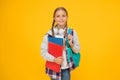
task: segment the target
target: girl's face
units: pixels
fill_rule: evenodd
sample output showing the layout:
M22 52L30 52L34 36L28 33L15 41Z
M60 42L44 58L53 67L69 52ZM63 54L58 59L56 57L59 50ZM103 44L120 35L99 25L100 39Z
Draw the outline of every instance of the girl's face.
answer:
M55 14L55 18L54 16L55 21L58 26L62 26L62 27L66 25L67 17L67 15L65 11L63 10L58 10Z

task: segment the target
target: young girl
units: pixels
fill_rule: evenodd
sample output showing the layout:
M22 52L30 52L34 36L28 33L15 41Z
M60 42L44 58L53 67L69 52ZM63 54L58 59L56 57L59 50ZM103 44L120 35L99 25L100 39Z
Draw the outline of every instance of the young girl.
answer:
M66 9L63 7L59 7L55 9L53 16L53 20L52 27L47 33L44 37L44 38L41 44L41 54L44 59L48 61L56 63L60 65L61 65L61 71L59 72L58 73L48 68L46 68L46 72L50 77L51 80L70 80L70 75L71 69L72 71L75 67L75 65L73 63L72 59L69 60L71 60L68 64L67 58L67 54L68 54L66 50L66 45L65 43L66 37L68 38L70 47L71 47L72 51L77 53L78 51L79 53L80 47L77 35L75 30L73 30L73 35L69 34L68 36L67 33L68 28L67 24L68 14ZM63 51L62 55L63 53L63 55L59 57L55 57L52 55L48 53L48 34L49 34L55 37L63 38L64 41L63 42L64 47Z

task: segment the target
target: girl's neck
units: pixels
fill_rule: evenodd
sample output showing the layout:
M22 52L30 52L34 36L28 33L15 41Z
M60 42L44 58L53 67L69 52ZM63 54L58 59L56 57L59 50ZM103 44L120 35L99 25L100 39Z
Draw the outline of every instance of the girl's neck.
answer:
M65 27L65 25L57 25L57 28L60 29L64 29Z

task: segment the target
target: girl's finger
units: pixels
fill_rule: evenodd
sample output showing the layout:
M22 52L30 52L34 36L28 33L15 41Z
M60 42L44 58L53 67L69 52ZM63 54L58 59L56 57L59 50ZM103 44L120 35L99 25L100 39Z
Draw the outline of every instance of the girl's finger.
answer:
M64 57L60 56L61 57L57 57L61 59Z

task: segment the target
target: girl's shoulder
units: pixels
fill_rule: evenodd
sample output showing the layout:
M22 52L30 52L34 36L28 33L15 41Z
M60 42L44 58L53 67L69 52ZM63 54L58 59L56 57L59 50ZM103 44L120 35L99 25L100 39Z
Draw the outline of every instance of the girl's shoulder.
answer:
M69 26L67 30L69 30L69 29L76 33L76 30L70 27Z
M77 36L77 31L74 29L70 27L67 28L73 31L72 32L72 33L74 37Z
M49 29L45 35L47 36L48 35L52 35L52 30L50 28L50 31Z

